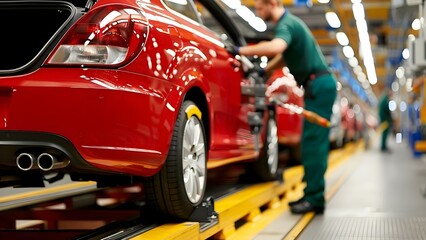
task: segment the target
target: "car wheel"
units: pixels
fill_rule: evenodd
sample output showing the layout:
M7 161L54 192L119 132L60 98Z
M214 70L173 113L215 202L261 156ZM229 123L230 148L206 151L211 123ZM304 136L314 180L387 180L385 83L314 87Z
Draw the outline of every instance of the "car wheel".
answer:
M293 165L300 165L301 163L301 147L300 143L290 147L290 158L293 163Z
M207 167L206 169L207 151L204 127L201 121L201 112L193 102L184 100L177 119L175 125L167 160L159 173L145 181L144 185L148 204L153 206L158 210L170 216L186 219L190 216L194 209L202 202L206 187Z
M253 170L262 180L266 181L275 180L278 171L279 151L279 146L277 133L278 133L277 129L277 125L274 113L273 111L270 111L268 120L266 128L265 140L259 158L253 165Z
M338 137L336 140L336 148L340 149L341 148L342 148L344 144L344 140L343 137Z

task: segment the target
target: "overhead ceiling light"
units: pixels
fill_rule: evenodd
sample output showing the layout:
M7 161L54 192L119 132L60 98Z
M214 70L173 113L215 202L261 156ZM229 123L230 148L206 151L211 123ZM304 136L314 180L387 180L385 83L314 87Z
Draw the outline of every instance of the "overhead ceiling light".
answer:
M405 73L404 68L402 67L398 67L398 68L395 73L398 79L399 78L403 78Z
M368 89L370 86L369 82L368 81L364 81L362 82L362 86L364 89Z
M330 0L318 0L318 2L324 4L329 3Z
M369 38L368 35L368 28L367 23L365 19L361 19L356 21L356 24L359 34L361 34L361 37L365 37Z
M354 73L358 75L358 74L362 73L362 68L358 65L353 68Z
M229 8L234 9L234 10L241 6L241 1L239 0L222 0L222 2L226 4Z
M392 82L391 87L391 89L395 92L397 92L399 90L399 86L398 82L394 82L396 81Z
M248 22L252 19L256 17L254 13L247 7L246 6L242 6L238 8L237 7L236 12L237 14L246 21Z
M353 57L351 58L349 58L348 61L350 66L353 67L357 66L359 64L357 58Z
M356 20L356 22L360 43L360 55L363 59L364 64L367 74L368 80L372 86L377 83L377 76L375 68L374 60L371 49L370 37L369 36L367 23L365 19L365 12L364 7L361 1L353 0L352 11L353 9L353 14Z
M365 63L365 60L364 62L367 72L367 76L369 81L371 85L375 85L377 82L377 77L374 65L374 63L369 65Z
M402 51L402 56L405 60L409 58L410 56L409 50L406 48Z
M249 23L249 25L259 32L263 32L266 31L267 27L266 23L260 18L255 16L255 15L248 7L241 5L236 9L236 13L242 18Z
M412 91L412 83L413 79L411 78L407 78L406 84L405 87L406 85L406 89L408 92Z
M354 3L352 6L353 13L356 20L366 19L365 18L365 13L363 4L359 3Z
M344 46L343 48L343 52L345 56L345 57L350 58L354 57L354 52L352 48L353 47L348 46Z
M181 5L186 5L189 3L185 0L171 0L171 2Z
M366 74L365 76L364 72L361 71L356 73L357 77L362 77L366 79Z
M419 30L421 27L421 23L419 19L417 18L415 19L414 19L411 25L412 29L415 30Z
M249 25L251 26L256 30L260 32L263 32L267 30L267 26L265 22L260 18L258 17L256 17L254 18L249 21Z
M389 110L393 112L394 111L396 110L397 106L396 101L392 100L390 100L388 104L389 108Z
M345 46L349 44L349 40L347 36L344 32L337 32L336 35L337 41L338 41L340 45Z
M371 85L375 85L377 82L377 77L372 77L374 78L370 78L367 80L371 82L370 83Z
M360 72L362 73L357 74L357 76L358 80L362 83L367 81L367 79L364 73Z
M332 28L339 28L341 25L341 23L336 13L334 12L327 12L325 15L327 22Z

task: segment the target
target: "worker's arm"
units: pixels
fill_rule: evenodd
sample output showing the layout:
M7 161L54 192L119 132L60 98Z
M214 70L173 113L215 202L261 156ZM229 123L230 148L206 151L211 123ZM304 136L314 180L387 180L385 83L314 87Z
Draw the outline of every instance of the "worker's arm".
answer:
M273 73L273 71L279 68L283 68L285 65L285 63L282 58L282 54L277 54L276 56L269 61L265 69L266 74L269 75Z
M258 43L258 44L246 46L243 46L239 48L239 54L248 56L252 56L254 55L271 57L275 56L284 52L287 47L287 44L283 39L279 38L275 38L270 41L266 41Z

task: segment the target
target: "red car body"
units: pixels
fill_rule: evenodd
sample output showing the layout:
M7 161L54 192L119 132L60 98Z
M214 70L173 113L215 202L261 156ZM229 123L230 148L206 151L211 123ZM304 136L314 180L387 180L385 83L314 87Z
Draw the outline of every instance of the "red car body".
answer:
M283 145L290 146L295 146L299 144L301 140L302 131L303 125L303 116L287 108L282 108L278 104L275 111L277 122L279 143ZM304 107L304 92L297 84L294 78L288 71L286 68L284 68L274 72L270 78L268 82L277 84L278 83L283 86L282 93L285 93L286 97L286 103L292 104L299 107Z
M134 176L147 177L159 174L166 162L182 104L186 101L192 101L198 109L186 113L188 118L192 115L199 117L205 130L208 161L207 169L239 161L254 161L260 156L247 117L248 113L255 111L251 98L241 94L241 85L252 83L244 77L241 63L227 52L220 38L205 26L171 9L159 0L144 1L126 0L99 0L88 11L81 6L77 9L71 4L61 4L58 10L69 11L69 15L47 43L40 44L39 53L30 56L30 64L0 68L0 116L2 120L0 126L0 175L5 176L19 176L28 184L33 178L43 175L39 168L21 172L17 167L17 156L23 152L30 152L36 156L46 152L71 161L65 168L55 170L75 174L77 180L103 180L102 176ZM44 6L48 9L56 3L34 2L35 7ZM186 209L184 213L169 211L170 214L180 217L187 217L189 213ZM265 127L260 134L260 148L265 138ZM266 113L262 120L266 127L268 117ZM198 200L192 202L193 207L199 204ZM115 53L122 58L113 59ZM84 48L93 44L89 51ZM18 0L14 5L21 6ZM105 57L102 51L108 51Z
M347 104L342 104L341 108L342 122L342 126L344 130L344 141L347 142L353 141L355 140L356 132L356 121L355 114L352 108L352 107Z

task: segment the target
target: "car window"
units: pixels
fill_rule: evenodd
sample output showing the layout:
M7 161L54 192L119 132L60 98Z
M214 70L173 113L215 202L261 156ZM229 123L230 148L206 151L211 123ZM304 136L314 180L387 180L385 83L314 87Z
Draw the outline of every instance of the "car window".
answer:
M203 24L205 26L209 29L215 33L225 42L231 43L235 46L235 42L230 38L228 33L225 29L217 19L203 4L196 0L195 4L198 11Z
M247 18L244 10L248 10L245 6L241 4L241 1L237 0L214 0L228 15L232 20L234 24L238 27L240 33L245 39L248 43L256 43L260 41L269 40L273 39L274 35L273 24L269 22L265 23L267 26L265 31L260 31L260 29L253 27L250 23L251 17ZM261 27L257 23L257 27ZM242 11L236 11L240 9Z
M190 0L163 0L163 1L168 7L177 12L182 14L187 17L197 22L199 22L199 19L197 15L198 14L193 5L193 2Z

